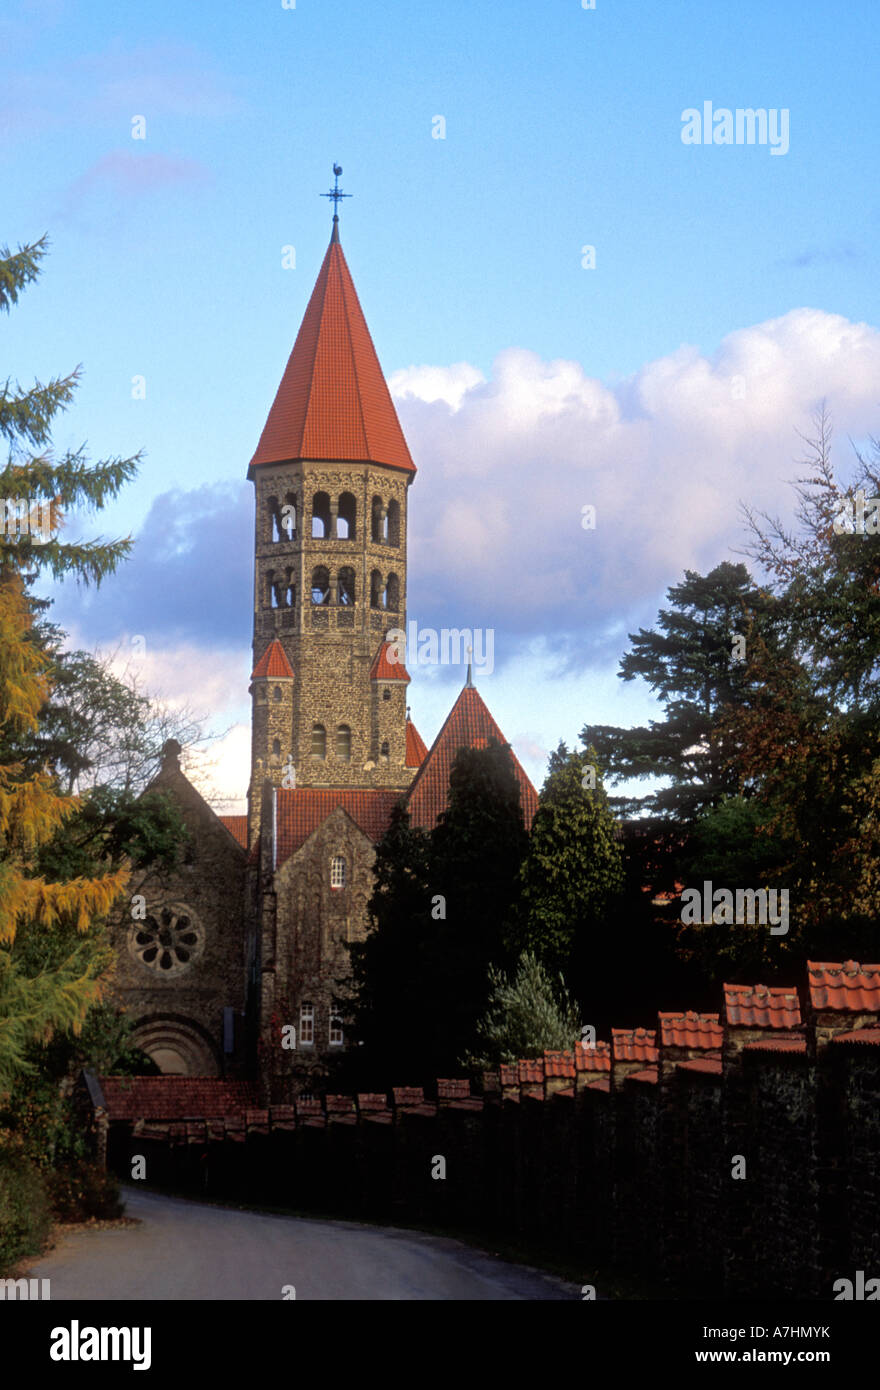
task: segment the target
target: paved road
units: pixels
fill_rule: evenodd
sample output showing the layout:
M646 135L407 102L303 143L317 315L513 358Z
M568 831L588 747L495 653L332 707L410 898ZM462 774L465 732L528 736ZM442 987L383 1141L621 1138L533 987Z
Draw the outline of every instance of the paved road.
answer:
M281 1300L283 1285L294 1285L296 1300L554 1300L579 1298L579 1289L540 1272L511 1265L448 1239L384 1228L229 1210L126 1187L126 1214L143 1219L140 1226L67 1235L50 1256L27 1270L30 1277L51 1278L51 1300L219 1299L232 1300Z

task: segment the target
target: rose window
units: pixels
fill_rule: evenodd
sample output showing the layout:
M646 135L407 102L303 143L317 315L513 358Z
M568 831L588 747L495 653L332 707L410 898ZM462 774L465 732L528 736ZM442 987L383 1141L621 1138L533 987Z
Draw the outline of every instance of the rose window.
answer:
M204 930L195 913L183 904L173 903L151 910L144 921L133 923L129 935L129 948L133 956L147 968L161 975L179 974L188 969L201 954L204 946Z

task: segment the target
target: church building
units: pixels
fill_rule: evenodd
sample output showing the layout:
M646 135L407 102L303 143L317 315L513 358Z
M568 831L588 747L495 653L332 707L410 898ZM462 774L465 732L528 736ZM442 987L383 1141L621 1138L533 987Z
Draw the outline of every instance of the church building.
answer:
M409 715L407 672L393 632L406 629L408 504L416 473L340 244L338 216L334 214L331 239L283 376L247 472L255 491L251 773L246 816L217 816L179 769L180 746L170 741L152 787L175 797L191 835L185 861L170 875L153 870L135 877L130 889L140 907L117 924L119 942L112 994L135 1024L134 1040L166 1073L256 1079L266 1100L280 1102L319 1084L328 1059L347 1042L337 997L349 964L345 944L365 936L375 848L398 801L404 800L414 824L430 830L446 806L449 775L458 748L506 741L469 677L429 751ZM535 789L514 757L525 822L529 826L538 803Z

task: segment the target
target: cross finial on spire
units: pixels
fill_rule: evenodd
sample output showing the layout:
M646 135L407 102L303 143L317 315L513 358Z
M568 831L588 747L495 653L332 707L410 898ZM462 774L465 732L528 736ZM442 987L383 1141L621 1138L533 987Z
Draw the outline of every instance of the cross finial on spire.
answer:
M334 162L333 168L334 178L335 176L334 188L328 192L320 195L333 200L334 206L332 240L338 240L338 225L339 221L338 212L338 203L342 198L354 196L341 191L338 187L338 178L343 172L342 167Z

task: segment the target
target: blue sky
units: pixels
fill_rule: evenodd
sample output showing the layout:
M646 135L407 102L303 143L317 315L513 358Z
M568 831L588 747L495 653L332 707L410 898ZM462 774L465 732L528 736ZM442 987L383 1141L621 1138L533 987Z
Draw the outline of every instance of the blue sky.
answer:
M813 409L826 396L835 417L844 472L851 437L880 432L876 55L880 17L875 3L708 6L564 0L431 4L314 0L122 7L99 0L6 0L0 20L0 143L3 166L3 242L13 245L48 231L53 245L42 277L3 324L4 372L24 382L84 364L82 389L55 434L59 448L87 441L94 457L145 450L140 477L101 521L101 530L140 538L125 575L88 600L74 588L61 592L56 613L82 644L125 650L134 633L147 637L146 678L173 699L188 697L222 727L246 721L252 507L244 475L327 245L332 161L343 164L342 243L420 473L410 495L409 614L422 624L493 627L497 667L480 688L536 781L548 749L589 722L638 722L652 712L648 694L615 678L628 630L653 620L664 592L687 567L709 569L742 543L738 502L783 510ZM715 106L789 111L790 148L682 144L682 112L711 100ZM460 677L442 669L412 685L414 718L430 741L451 702ZM241 796L242 730L220 773L223 794ZM598 505L595 533L580 526L585 503ZM282 247L295 246L296 269L282 268ZM132 399L133 376L144 376L146 399ZM145 120L146 140L131 139L135 116ZM583 246L595 246L595 269L583 268Z

